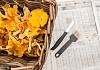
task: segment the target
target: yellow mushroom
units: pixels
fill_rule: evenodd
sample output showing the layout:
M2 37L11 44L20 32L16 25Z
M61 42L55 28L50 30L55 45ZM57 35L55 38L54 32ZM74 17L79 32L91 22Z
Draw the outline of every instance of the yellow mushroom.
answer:
M38 41L44 41L43 36L45 35L41 34L43 35L39 35L37 38Z
M22 57L25 51L27 50L28 46L29 45L25 45L23 44L21 45L20 46L20 50L18 50L18 57Z
M31 16L31 14L29 10L27 9L29 8L24 7L24 17L23 15L24 20L29 20L29 19Z
M33 48L35 46L37 46L41 52L41 50L42 50L39 43L35 41L36 42L32 43Z
M5 11L9 10L7 9L10 8L10 4L6 4L3 6L2 7Z
M42 54L40 53L42 49L40 45L42 44L43 46L43 43L37 43L40 41L44 42L42 41L44 41L43 36L46 34L47 26L44 26L47 24L48 18L49 17L47 13L43 11L45 10L41 9L36 9L30 12L29 10L25 9L24 12L24 16L21 16L21 15L18 10L17 8L19 7L16 5L15 5L12 7L10 7L10 4L5 4L3 7L3 8L5 11L5 15L3 15L0 11L0 49L3 50L7 51L8 53L8 55L13 55L18 57L22 57L24 54L28 56L29 57L38 57ZM1 47L4 46L6 47Z
M32 16L33 17L29 18L29 21L33 27L41 27L39 26L43 27L45 27L43 26L47 23L48 17L47 13L42 10L44 9L36 9L31 12Z
M9 40L8 43L8 47L6 48L8 48L7 52L9 52L13 53L14 56L22 57L25 51L27 50L28 46L29 45L24 44L20 44L20 43L20 42L18 41L17 41L15 42L15 41L11 40ZM15 43L18 42L19 44L17 44Z

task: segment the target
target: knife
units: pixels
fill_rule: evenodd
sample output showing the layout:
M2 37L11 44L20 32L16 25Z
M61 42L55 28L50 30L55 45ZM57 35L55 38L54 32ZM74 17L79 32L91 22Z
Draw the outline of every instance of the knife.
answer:
M68 27L64 32L60 38L59 38L55 44L51 49L51 50L55 50L57 48L64 38L68 33L71 29L74 24L74 21L72 21L70 25Z
M80 35L79 31L76 31L75 33L71 35L69 41L66 42L62 47L55 55L56 59L57 58L70 46L72 42L76 42L78 39Z

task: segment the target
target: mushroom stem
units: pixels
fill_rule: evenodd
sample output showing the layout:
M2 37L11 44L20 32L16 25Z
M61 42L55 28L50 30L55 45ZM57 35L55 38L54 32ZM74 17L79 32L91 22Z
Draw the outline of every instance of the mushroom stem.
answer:
M0 50L7 50L7 48L2 48L2 46L0 46Z
M14 36L20 33L21 30L17 30L19 31L13 32L13 34Z
M32 38L30 36L29 41L28 53L29 52L31 52L31 46Z
M11 35L11 32L9 32L9 38L13 40L17 40Z

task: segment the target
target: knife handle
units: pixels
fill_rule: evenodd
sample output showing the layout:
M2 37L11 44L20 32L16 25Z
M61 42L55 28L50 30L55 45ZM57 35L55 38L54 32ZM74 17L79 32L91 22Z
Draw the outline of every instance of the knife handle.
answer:
M69 46L72 42L70 39L69 41L65 43L63 47L55 54L55 57L58 58Z
M67 32L64 32L62 36L59 38L55 44L51 49L51 50L55 50L59 45L67 34Z

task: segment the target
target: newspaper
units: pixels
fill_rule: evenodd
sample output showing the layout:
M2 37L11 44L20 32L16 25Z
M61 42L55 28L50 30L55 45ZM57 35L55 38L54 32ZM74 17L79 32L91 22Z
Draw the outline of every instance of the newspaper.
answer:
M46 62L42 70L100 70L100 43L99 30L100 26L98 26L100 21L100 16L97 15L100 15L100 8L98 7L97 6L95 2L95 4L90 0L68 0L67 2L67 0L63 2L58 2L58 12L54 28L52 35L51 48L54 45L58 38L62 35L64 31L68 26L70 24L71 20L73 20L75 24L69 33L64 39L57 49L54 51L49 50L48 57ZM80 36L77 42L72 43L66 50L59 58L55 58L55 53L69 40L69 36L77 30L81 31L80 32Z
M98 32L99 40L100 38L100 1L98 0L92 0L92 4L94 15L97 28Z

